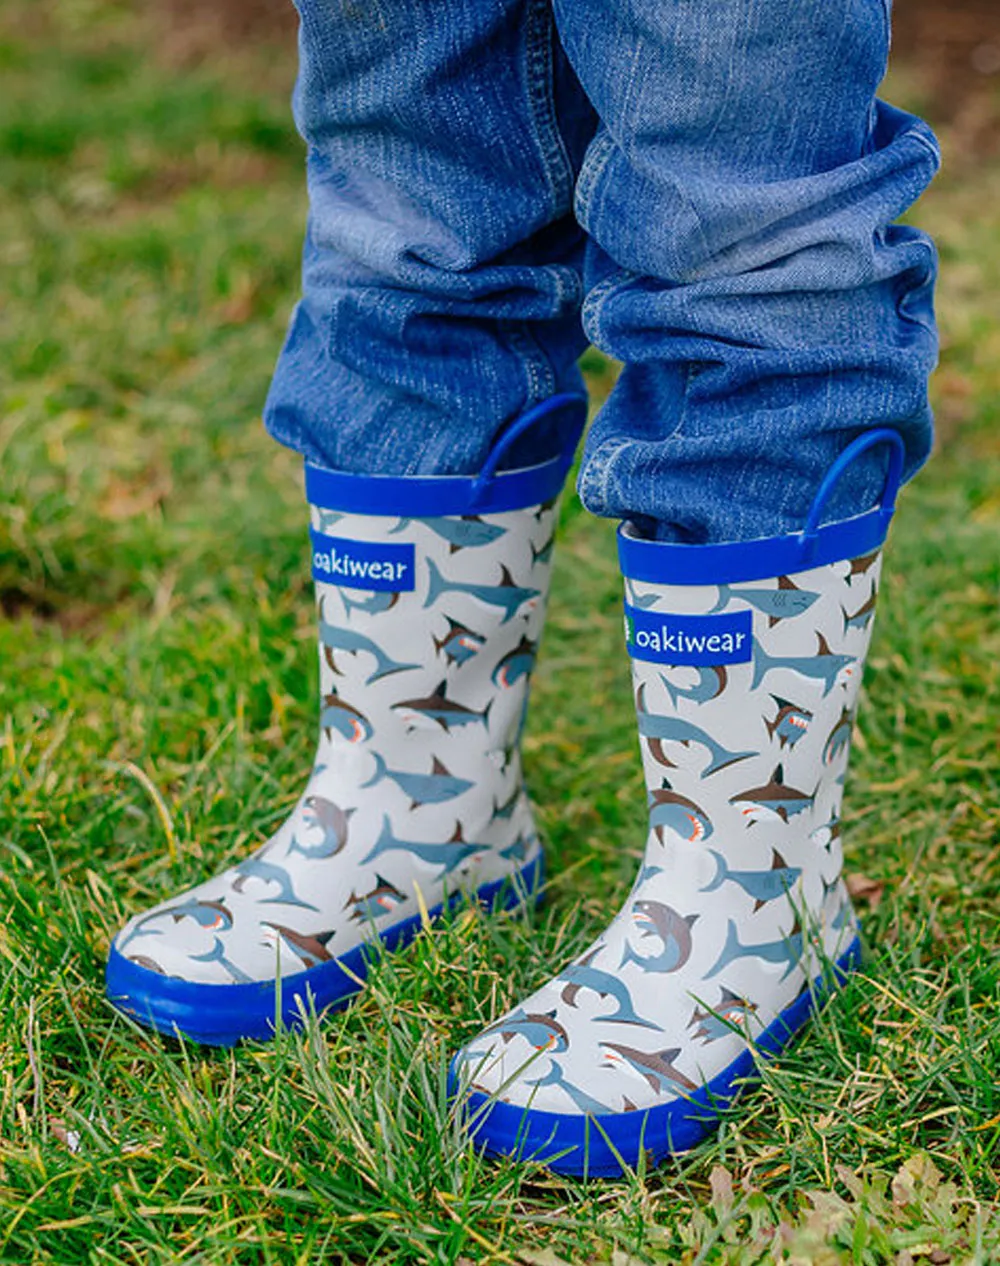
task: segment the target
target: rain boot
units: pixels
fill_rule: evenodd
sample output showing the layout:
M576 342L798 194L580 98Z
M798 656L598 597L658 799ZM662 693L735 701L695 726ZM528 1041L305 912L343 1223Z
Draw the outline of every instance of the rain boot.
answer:
M291 815L259 850L218 875L132 919L113 941L107 971L107 992L114 1005L155 1029L212 1045L272 1037L277 1020L289 1024L343 1002L361 986L376 942L392 951L450 903L470 895L490 906L513 907L539 891L543 855L523 782L518 742L543 621L551 567L556 505L586 413L581 398L561 395L532 410L505 430L478 477L368 477L306 466L320 654L320 737L310 778ZM521 436L540 425L559 436L560 455L540 465L501 470Z
M451 1071L474 1137L488 1152L534 1158L565 1174L618 1175L647 1151L654 1162L690 1147L714 1126L760 1058L779 1052L859 959L858 925L841 874L841 803L853 722L878 592L880 559L900 478L902 444L894 431L873 431L856 440L830 468L802 534L744 543L696 546L647 542L626 525L619 530L619 552L626 590L625 621L649 811L648 837L640 873L624 905L604 932L582 955L457 1054ZM881 507L852 520L817 526L836 480L856 455L877 444L890 445L889 469Z

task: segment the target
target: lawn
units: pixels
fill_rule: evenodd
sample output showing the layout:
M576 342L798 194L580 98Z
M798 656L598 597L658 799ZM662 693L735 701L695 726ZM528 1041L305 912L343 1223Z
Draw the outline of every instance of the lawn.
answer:
M937 456L901 502L865 690L848 799L847 857L871 949L868 964L705 1145L622 1182L561 1181L537 1167L487 1163L468 1148L448 1106L444 1080L449 1052L586 944L625 897L644 838L644 807L624 655L612 529L566 498L551 615L526 745L531 788L549 845L551 887L537 913L490 918L466 909L375 970L370 987L351 1010L270 1044L217 1052L152 1038L114 1014L102 996L107 943L127 915L203 877L264 838L294 802L313 750L316 665L298 461L265 438L258 417L296 285L304 208L300 149L286 110L294 47L277 33L233 47L197 25L198 7L86 0L0 1L0 1261L516 1263L986 1262L1000 1260L1000 196L1000 162L959 111L944 119L950 166L914 214L941 246L943 359L934 390L940 425ZM894 69L896 97L936 108L917 64ZM613 371L592 353L586 362L597 401Z

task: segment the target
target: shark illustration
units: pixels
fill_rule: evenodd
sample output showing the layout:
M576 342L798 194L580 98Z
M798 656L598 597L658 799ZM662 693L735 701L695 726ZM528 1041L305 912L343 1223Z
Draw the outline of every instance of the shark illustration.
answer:
M866 629L874 616L877 602L877 591L874 584L869 598L854 613L849 614L845 607L841 608L843 616L845 634L849 631L855 629Z
M794 672L804 677L824 681L824 698L838 683L845 686L857 667L856 657L832 653L824 635L817 632L818 650L814 656L790 657L777 657L769 655L755 638L753 642L753 677L751 689L756 689L769 672L782 669Z
M695 803L671 789L665 778L662 787L649 792L650 827L663 845L663 830L670 830L689 842L696 842L707 839L712 835L714 828L706 813Z
M409 852L429 865L442 867L441 877L451 873L467 858L486 850L487 845L470 843L464 840L461 825L457 824L451 839L444 843L432 843L397 839L393 834L388 815L384 815L381 832L375 844L361 863L366 865L384 853L396 850Z
M845 899L841 904L831 920L831 927L837 931L841 931L849 924L853 924L853 911L851 903L849 899Z
M568 1048L569 1038L565 1028L557 1021L555 1009L545 1013L527 1013L520 1006L507 1017L496 1024L489 1027L484 1033L497 1032L506 1045L516 1036L521 1036L536 1049L561 1052Z
M599 1116L608 1114L611 1110L565 1078L561 1063L552 1059L549 1071L541 1077L533 1079L525 1078L526 1084L538 1087L549 1086L558 1086L572 1101L584 1115Z
M780 748L793 747L806 732L814 716L812 712L776 695L770 695L778 708L778 712L773 721L765 720L765 725L771 738L777 734Z
M216 936L211 950L199 955L189 954L190 961L206 963L219 963L235 983L242 984L253 983L251 978L226 956L224 950L224 944L221 938Z
M491 679L495 685L505 688L509 688L532 671L535 659L538 643L523 636L518 645L502 657L492 673Z
M687 747L693 742L705 747L710 757L709 763L702 769L701 777L707 777L731 765L759 754L751 751L737 752L728 750L704 730L690 722L674 716L662 716L645 710L645 682L637 690L636 706L640 736L646 739L650 753L657 762L667 767L676 768L675 764L665 753L663 744L671 740Z
M319 519L319 530L324 533L341 521L345 517L343 513L332 511L317 507L317 512Z
M540 590L516 585L506 565L502 565L500 583L492 585L451 581L442 576L433 559L427 558L430 580L425 607L429 607L444 593L452 592L465 594L485 605L498 607L505 612L502 623L507 623L525 605L533 607L540 596Z
M373 730L369 721L360 711L339 697L334 691L324 696L320 719L321 728L329 740L335 732L352 744L365 741L372 736Z
M369 615L376 615L384 613L392 608L397 602L400 596L399 592L375 591L362 600L352 598L348 590L340 587L340 595L344 606L346 618L350 618L352 611L356 610Z
M851 739L853 724L853 715L845 706L827 739L823 751L823 759L825 764L831 764L848 749Z
M534 514L535 521L540 523L545 516L553 510L558 500L560 494L558 494L546 500L540 504Z
M372 777L361 785L368 788L387 777L396 783L411 800L411 808L415 809L425 805L443 803L462 794L474 785L472 781L453 776L439 758L432 757L432 770L428 773L423 773L389 769L380 754L374 753L376 767Z
M660 902L648 900L638 900L633 903L632 910L633 921L641 931L641 939L653 938L660 942L660 951L650 956L640 955L630 943L626 940L620 967L634 962L645 970L661 973L672 973L683 967L689 959L692 951L692 929L699 916L695 913L684 917L671 907Z
M789 818L813 808L815 793L810 795L786 785L784 781L783 767L779 764L775 769L770 782L764 786L753 788L730 798L729 803L735 805L743 805L741 812L748 825L777 816L786 824Z
M474 548L488 545L506 533L506 528L486 522L477 515L466 515L458 517L436 517L422 518L418 521L449 544L451 554L465 548ZM408 518L401 518L398 524L390 530L389 535L396 534L409 526L412 520Z
M512 816L515 809L522 796L522 791L520 786L516 786L508 799L503 804L499 804L495 796L494 799L494 805L491 820L509 820Z
M319 932L312 934L305 934L278 924L266 922L262 926L268 930L263 933L266 941L272 944L281 944L300 960L304 968L309 969L322 963L331 961L332 956L326 947L334 935L333 930Z
M178 905L159 911L157 918L170 913L175 923L187 918L191 919L204 929L218 931L228 930L233 925L233 914L225 907L224 900L214 901L204 901L192 897Z
M849 583L853 583L853 578L858 575L865 576L878 559L881 551L880 548L868 554L850 560L850 566L847 579Z
M377 873L375 886L368 892L358 895L353 890L343 908L347 909L353 907L349 918L356 921L369 921L379 918L393 910L408 899L404 893Z
M647 610L653 607L659 599L655 592L643 595L639 595L636 590L634 584L630 579L626 578L625 583L626 594L629 605L640 610Z
M725 857L714 850L709 850L717 866L716 875L708 885L702 888L702 892L716 891L726 881L734 882L755 900L754 913L767 903L789 892L801 875L801 868L788 866L778 851L772 848L772 864L769 870L756 871L731 869Z
M393 711L398 712L411 728L432 728L436 724L447 732L455 728L479 722L488 729L490 711L493 701L489 701L483 711L477 712L447 698L446 682L442 681L433 693L427 697L407 700L391 705Z
M529 837L520 832L514 841L500 851L500 856L507 860L524 861L527 857L529 849L538 837L534 836Z
M421 665L397 662L383 652L373 640L354 630L330 624L325 618L324 609L325 599L321 598L319 606L319 636L324 649L327 661L332 671L339 674L340 670L336 666L334 652L341 652L355 654L365 653L372 656L375 667L364 683L368 685L389 675L414 669Z
M695 669L698 674L698 681L689 687L682 689L674 685L666 675L659 674L675 709L682 698L699 705L716 699L725 691L728 680L728 673L725 665L715 665L713 666L702 666Z
M570 964L554 979L567 982L560 996L564 1004L575 1009L577 996L582 989L594 992L602 999L610 996L617 1005L617 1010L609 1014L594 1018L602 1022L613 1022L660 1031L660 1026L640 1016L635 1010L628 988L618 976L592 966L592 961L603 947L598 946L577 962Z
M309 910L316 911L317 907L299 898L296 894L289 874L285 868L260 857L251 856L235 866L232 873L236 876L231 883L232 890L242 894L248 881L255 880L266 885L276 884L279 889L277 895L263 899L258 904L282 904L294 906Z
M810 838L820 844L829 853L834 843L841 837L841 821L837 813L833 812L828 820L810 833Z
M446 617L449 627L447 634L440 639L432 639L435 649L439 654L443 651L448 661L460 666L477 655L484 645L486 640L484 636L473 631L450 617Z
M145 969L160 975L167 975L166 971L161 965L151 958L143 954L127 955L127 960Z
M297 852L311 860L325 859L337 855L347 843L349 821L356 809L344 810L328 799L315 795L308 795L303 802L303 815L309 828L322 830L324 836L317 844L304 845L294 836L287 853Z
M655 1052L646 1052L622 1045L601 1041L599 1045L604 1053L607 1066L615 1067L626 1064L645 1079L654 1093L659 1094L676 1084L689 1091L697 1089L696 1084L673 1066L680 1053L680 1048L669 1048Z
M718 585L719 593L717 604L706 614L713 614L723 611L734 598L747 603L769 618L769 627L773 627L782 620L796 617L807 611L820 596L817 592L802 590L787 576L780 576L777 589L735 588L725 584Z
M728 923L726 940L717 962L706 975L706 980L717 975L738 958L753 957L777 965L785 964L785 970L781 978L783 980L793 971L801 959L804 947L804 939L798 918L789 935L771 942L747 945L740 942L735 921L730 919Z
M724 986L720 986L720 1001L715 1009L695 1009L687 1027L698 1026L692 1036L696 1040L701 1040L706 1044L732 1034L734 1029L745 1027L750 1016L758 1011L758 1005L743 998Z
M546 565L551 562L555 541L555 533L553 532L543 544L537 549L532 544L531 548L532 562L533 566L540 565Z

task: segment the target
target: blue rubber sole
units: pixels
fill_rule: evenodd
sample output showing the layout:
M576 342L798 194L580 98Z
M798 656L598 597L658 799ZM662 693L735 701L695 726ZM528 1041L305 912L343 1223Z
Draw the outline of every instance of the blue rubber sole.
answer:
M140 1023L166 1036L181 1036L203 1045L230 1046L241 1040L272 1040L277 1027L293 1028L301 1026L304 1014L318 1014L344 1006L362 989L372 960L382 952L401 949L421 930L422 920L419 914L393 925L370 943L363 944L326 963L277 981L271 980L242 984L198 983L156 973L128 960L112 946L106 970L106 995L114 1006ZM495 912L514 909L531 900L540 901L545 862L540 852L537 858L512 875L480 887L471 898ZM432 920L471 899L459 891L427 912Z
M755 1053L748 1049L710 1081L689 1095L649 1109L592 1117L535 1110L501 1102L479 1091L469 1091L464 1098L467 1128L477 1144L489 1155L541 1162L555 1173L586 1177L620 1177L626 1167L634 1169L644 1151L654 1166L670 1155L688 1150L718 1126L721 1114L730 1107L745 1085L755 1078ZM762 1032L754 1044L757 1057L771 1058L784 1049L817 1009L861 962L861 941L857 937L828 974L817 979ZM453 1061L448 1081L453 1096L458 1093L459 1079Z

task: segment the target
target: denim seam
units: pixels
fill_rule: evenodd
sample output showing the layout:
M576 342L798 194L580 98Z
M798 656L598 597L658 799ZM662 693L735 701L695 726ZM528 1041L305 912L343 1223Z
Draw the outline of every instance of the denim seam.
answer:
M620 275L613 275L596 284L585 297L581 307L581 320L587 334L596 347L602 348L603 330L599 311L601 303L615 290L627 284L632 278L633 274L629 274L624 278Z
M604 503L607 499L606 492L609 481L610 469L618 454L630 444L629 438L605 442L593 454L585 456L578 480L578 493L585 507L593 513L602 513L598 510L594 510L589 500L592 496Z
M503 323L502 334L509 348L521 364L527 383L527 404L537 403L555 393L555 372L548 358L538 344L526 323Z
M605 130L595 137L588 148L577 183L575 196L577 220L582 224L585 218L589 219L596 196L596 186L606 170L614 148L614 141L609 131Z
M554 98L553 67L554 50L553 43L555 29L548 0L526 0L525 64L530 118L534 124L534 138L542 159L543 176L548 184L553 201L552 209L555 214L572 206L573 178L572 164L559 128Z

